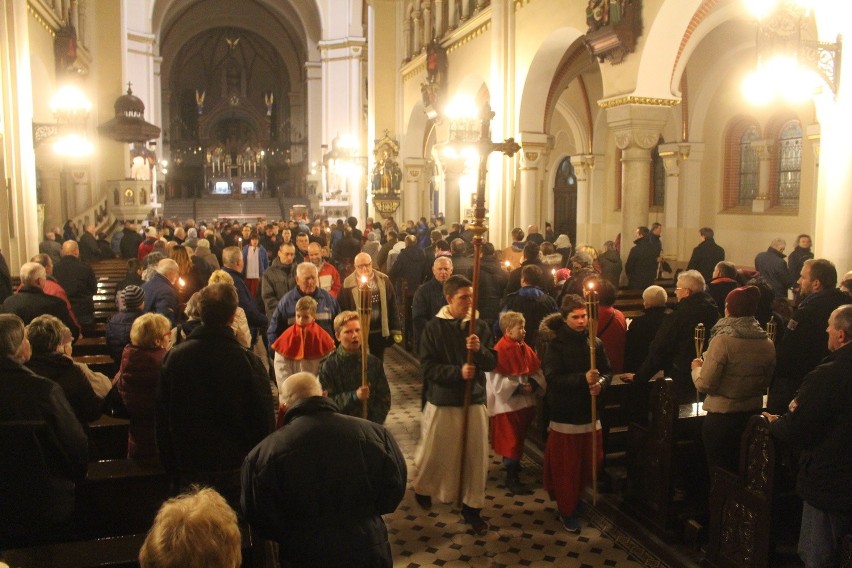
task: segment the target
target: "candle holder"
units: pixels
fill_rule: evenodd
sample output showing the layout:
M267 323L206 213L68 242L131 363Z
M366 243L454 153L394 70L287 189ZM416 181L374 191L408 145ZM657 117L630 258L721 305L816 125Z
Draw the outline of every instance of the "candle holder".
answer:
M697 360L701 358L704 346L705 338L705 327L703 323L699 323L695 328L694 333L694 343ZM696 388L695 416L697 416L699 412L700 394Z
M588 321L587 327L589 338L590 370L596 370L596 343L598 322L599 300L599 295L598 291L594 289L594 283L590 281L588 285L584 290L584 296ZM597 440L596 436L597 432L597 395L590 395L591 403L591 419L592 477L593 505L596 505L597 497Z
M358 310L361 326L361 386L364 387L368 386L367 366L369 350L368 345L369 331L371 319L372 299L372 293L369 281L366 276L361 276L358 288L358 293L359 299L358 306ZM362 400L362 418L368 418L368 399Z

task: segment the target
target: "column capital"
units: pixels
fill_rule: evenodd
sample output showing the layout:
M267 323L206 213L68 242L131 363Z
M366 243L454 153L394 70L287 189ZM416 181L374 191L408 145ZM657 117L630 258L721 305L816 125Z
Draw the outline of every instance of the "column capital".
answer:
M636 104L632 104L606 108L607 120L610 127L614 132L616 145L620 150L639 149L647 152L656 145L663 127L671 115L672 111L670 107Z
M541 166L552 147L553 141L553 137L544 133L532 132L520 132L517 138L522 149L520 153L521 161L521 168L537 168Z

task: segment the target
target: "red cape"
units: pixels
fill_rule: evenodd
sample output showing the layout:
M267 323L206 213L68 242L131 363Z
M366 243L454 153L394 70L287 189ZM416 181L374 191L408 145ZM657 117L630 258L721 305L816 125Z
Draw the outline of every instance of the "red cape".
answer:
M294 324L287 328L271 346L274 350L286 358L296 360L320 358L334 349L334 341L324 329L315 321L304 327Z
M504 335L495 346L498 356L498 362L495 372L505 375L523 375L533 373L540 369L541 365L540 359L532 348L525 343L519 343Z

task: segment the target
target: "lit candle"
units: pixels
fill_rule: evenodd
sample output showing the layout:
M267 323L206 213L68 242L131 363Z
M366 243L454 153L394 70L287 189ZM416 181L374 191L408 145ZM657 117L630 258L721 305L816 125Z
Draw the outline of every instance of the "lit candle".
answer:
M504 263L504 266L507 271L509 270L511 265L510 261L506 260Z
M185 280L181 277L179 277L178 282L179 287L183 288L185 285Z

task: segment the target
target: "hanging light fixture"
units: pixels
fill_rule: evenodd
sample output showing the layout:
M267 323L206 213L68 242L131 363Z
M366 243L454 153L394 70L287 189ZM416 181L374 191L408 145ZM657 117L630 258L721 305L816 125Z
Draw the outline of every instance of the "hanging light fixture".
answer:
M744 96L754 104L766 104L776 99L782 99L792 104L802 104L827 86L835 97L839 88L842 39L839 34L836 42L824 42L811 39L807 36L813 27L814 0L744 0L745 7L757 18L757 33L756 37L757 67L745 77L742 87Z

